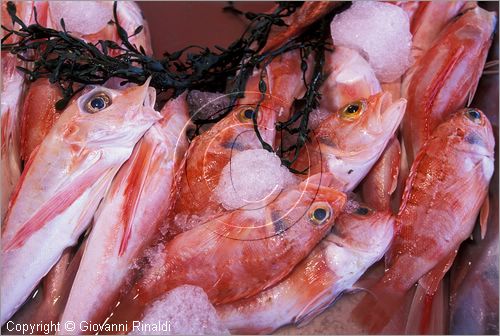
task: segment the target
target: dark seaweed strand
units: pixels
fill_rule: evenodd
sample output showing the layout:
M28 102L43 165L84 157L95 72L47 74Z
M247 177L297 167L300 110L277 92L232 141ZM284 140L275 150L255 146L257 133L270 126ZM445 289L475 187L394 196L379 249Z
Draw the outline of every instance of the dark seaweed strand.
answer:
M10 1L7 5L12 20L22 27L18 30L1 27L11 35L19 35L20 41L11 45L3 43L7 36L2 39L2 47L32 65L31 69L18 67L22 71L26 73L30 82L46 76L53 83L57 83L62 90L63 98L55 106L59 110L65 107L73 95L87 85L103 85L109 78L116 77L124 79L123 84L128 83L143 84L148 77L152 77L151 85L160 91L172 90L175 96L189 89L194 89L213 92L229 92L231 99L230 107L234 105L237 99L243 97L246 84L254 69L264 63L268 64L277 56L291 50L300 49L302 56L316 50L315 72L310 85L304 80L307 92L301 100L305 102L304 107L292 117L294 121L301 119L299 128L290 128L292 121L277 125L280 131L286 131L292 134L298 133L298 143L292 147L295 152L292 160L283 159L283 164L290 168L307 138L309 113L317 105L319 98L318 90L322 80L321 70L324 62L318 60L319 54L324 56L326 28L322 24L322 30L313 29L311 34L303 34L277 49L260 55L259 51L264 47L273 25L281 26L285 25L283 18L292 14L302 4L298 2L281 2L272 14L243 13L251 22L241 38L234 42L226 49L216 46L217 52L198 46L190 46L173 53L165 53L163 59L157 60L146 55L143 49L130 43L129 38L141 31L143 27L138 27L133 34L129 36L119 23L116 11L117 2L114 3L114 22L122 42L121 46L113 41L101 40L97 44L88 43L68 33L62 19L61 24L63 32L41 26L38 22L27 27L16 15L15 5ZM264 149L272 150L271 146L262 139L256 123L260 102L253 116L255 132ZM216 118L195 121L198 127L207 123L214 123L222 119L231 110L229 109ZM119 56L109 56L109 50L120 50ZM267 89L264 84L258 86L264 96ZM293 150L281 148L281 155ZM197 53L186 52L194 48L199 49ZM31 59L25 55L38 55ZM187 56L185 61L180 60L183 55Z
M137 49L130 41L125 29L119 23L116 11L117 2L114 3L114 23L122 41L121 45L109 40L101 40L97 43L88 43L66 31L63 19L61 23L62 31L44 27L37 22L27 27L17 15L14 3L8 1L7 8L11 19L21 27L17 30L1 26L7 33L2 40L2 48L9 51L28 63L27 67L19 67L32 82L40 78L49 78L51 83L57 83L62 91L63 99L56 104L57 109L63 109L77 90L86 85L102 85L111 77L123 78L123 84L128 83L143 84L147 78L152 77L150 85L161 91L173 90L174 97L188 89L196 89L204 91L226 91L227 78L233 78L229 92L241 97L247 80L253 70L254 64L243 61L258 52L265 44L272 25L285 26L283 18L289 16L299 7L300 3L280 3L272 14L247 14L251 22L241 38L230 45L227 49L216 47L218 51L212 51L208 48L190 46L173 53L166 53L163 59L159 60L147 56L142 48ZM20 40L15 43L4 43L9 35L17 35ZM109 54L111 50L117 50L121 53L115 57ZM138 27L132 36L140 32L143 27ZM193 49L199 50L195 53L187 52ZM180 60L184 55L186 60ZM210 120L204 123L218 121Z
M281 139L283 139L283 132L287 132L291 135L297 135L297 140L295 144L285 148L283 146L283 141L281 141L281 147L279 151L282 163L291 171L298 174L303 174L309 169L307 168L302 171L297 171L291 167L297 159L303 147L309 139L309 130L308 126L310 113L319 106L319 102L321 98L319 90L324 80L324 75L323 71L325 60L325 52L331 51L326 43L318 43L314 45L305 45L300 49L301 57L301 66L303 82L306 89L304 96L294 102L295 111L287 121L277 123L276 128L278 132L281 132ZM332 17L325 17L309 32L320 41L325 41L327 38L326 34L328 31L327 26ZM308 68L307 59L314 52L314 59L312 75L309 82L306 77L306 73ZM289 153L293 153L291 159L287 159ZM297 122L299 122L299 126L293 127Z

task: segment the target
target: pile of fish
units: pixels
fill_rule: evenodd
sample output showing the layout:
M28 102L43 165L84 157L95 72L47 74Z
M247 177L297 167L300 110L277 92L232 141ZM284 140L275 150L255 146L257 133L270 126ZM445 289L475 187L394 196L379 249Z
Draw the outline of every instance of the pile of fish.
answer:
M360 288L366 293L350 314L352 322L363 326L364 332L381 333L404 308L397 332L432 333L431 311L438 305L445 277L462 243L472 235L478 216L482 238L498 242L498 232L486 230L489 206L488 190L494 171L494 136L490 122L482 111L470 105L483 72L497 17L473 2L356 2L334 17L330 27L333 49L326 53L325 75L319 106L309 116L309 139L289 171L276 153L281 144L295 141L276 132L276 123L290 119L294 112L294 101L303 95L301 55L295 50L280 55L264 68L267 91L263 98L259 90L261 75L256 73L247 83L245 94L225 117L189 141L187 134L193 125L191 119L212 101L202 101L194 111L190 91L170 100L157 112L156 92L149 84L120 86L114 79L102 86L84 88L60 114L53 105L61 98L60 88L45 78L29 84L16 68L23 61L2 50L1 134L2 139L1 326L10 334L9 322L26 323L74 322L78 328L57 333L137 333L132 322L171 318L175 330L175 303L182 314L187 299L209 308L192 313L208 315L198 329L183 329L181 322L173 333L270 333L287 324L305 325L334 303L341 294ZM18 16L26 23L34 23L34 7L40 24L58 29L63 16L67 30L87 41L120 40L112 23L112 2L67 2L16 2ZM272 31L267 48L275 48L331 9L327 2L307 2L288 19L290 26ZM151 55L152 49L147 26L136 3L124 1L117 5L119 20L131 36L139 24L147 27L130 39ZM371 266L383 264L384 272L366 283L358 282ZM78 329L86 320L100 326L96 329ZM126 325L126 331L109 329L111 325ZM262 140L273 146L274 152L263 149ZM8 15L3 1L2 16ZM162 306L171 308L162 315Z

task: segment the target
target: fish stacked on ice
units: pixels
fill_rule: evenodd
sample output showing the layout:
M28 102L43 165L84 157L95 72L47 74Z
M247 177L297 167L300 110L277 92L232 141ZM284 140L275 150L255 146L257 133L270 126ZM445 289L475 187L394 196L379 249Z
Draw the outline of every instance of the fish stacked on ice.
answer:
M335 302L342 305L341 295L359 287L370 267L377 263L382 276L372 272L372 284L348 318L368 332L381 332L390 327L409 333L437 332L429 312L444 313L443 305L433 302L434 295L446 295L441 282L456 257L461 243L471 235L479 211L484 237L488 210L487 191L494 169L494 137L489 119L478 109L465 106L473 96L489 49L496 16L470 3L408 3L354 2L349 8L330 16L341 4L307 2L269 30L269 38L256 55L280 49L324 17L333 17L330 26L332 49L326 48L319 99L308 118L309 134L292 164L276 149L293 142L295 133L282 137L275 124L295 118L310 76L311 57L287 49L250 75L243 95L230 107L224 94L197 94L197 98L222 97L223 104L190 101L189 92L170 99L159 113L154 110L156 93L147 83L119 88L113 78L102 87L85 87L60 114L53 105L61 97L58 89L45 78L30 84L22 110L23 79L15 69L18 60L9 54L2 58L2 170L6 171L1 193L11 200L2 230L1 324L5 323L27 301L13 320L20 322L65 322L121 323L133 334L270 333L287 324L305 326ZM103 38L121 43L113 19L126 29L132 46L150 55L149 29L135 3L118 1L115 14L112 2L75 3L62 1L18 4L26 23L36 5L41 24L61 30L63 20L66 30L90 43ZM477 274L455 274L454 278L467 291L452 298L452 317L456 319L465 300L470 300L470 282ZM191 106L211 105L209 119L216 121L189 142L187 136L195 121L205 118L207 111L188 111ZM411 307L400 323L391 324L406 306ZM169 323L154 329L143 329L162 321ZM499 240L497 231L488 244ZM77 329L60 333L83 333ZM36 287L34 298L26 300Z

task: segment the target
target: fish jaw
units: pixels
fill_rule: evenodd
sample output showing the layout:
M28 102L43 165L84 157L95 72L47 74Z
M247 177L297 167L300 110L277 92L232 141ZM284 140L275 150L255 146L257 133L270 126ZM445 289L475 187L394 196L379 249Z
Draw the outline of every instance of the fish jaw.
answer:
M324 96L320 103L320 109L324 109L332 113L349 103L355 100L369 97L380 92L381 88L380 84L368 62L355 50L345 47L336 47L334 52L329 55L327 65L327 69L330 73L321 89L324 94Z
M93 229L87 241L86 249L61 321L103 321L116 302L119 293L134 269L130 267L140 256L143 250L163 229L161 225L171 205L172 198L171 189L174 180L175 168L187 147L187 139L184 132L180 131L188 122L187 106L180 101L186 99L183 95L169 102L162 111L164 118L150 128L136 146L130 158L120 169L113 181L109 192L103 201L94 219ZM89 268L96 272L88 272Z

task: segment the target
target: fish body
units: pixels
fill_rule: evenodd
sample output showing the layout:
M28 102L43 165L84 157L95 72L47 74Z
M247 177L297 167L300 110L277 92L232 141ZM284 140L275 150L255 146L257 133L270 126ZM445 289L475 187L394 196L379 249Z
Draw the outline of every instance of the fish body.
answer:
M394 217L387 211L377 212L363 206L359 206L351 212L341 214L337 219L331 232L318 245L305 260L300 263L285 279L276 285L252 297L217 307L220 318L230 331L237 334L269 334L280 327L292 323L299 325L304 325L325 310L340 294L351 289L355 283L368 268L383 256L388 248L393 236L394 224Z
M399 174L401 155L401 148L397 138L393 137L390 141L379 159L368 174L362 184L362 194L363 200L366 204L374 209L381 210L391 210L391 196L395 191L397 186Z
M161 113L163 118L150 128L136 146L130 158L120 169L113 181L109 191L96 213L92 230L88 238L83 257L61 320L62 322L71 321L78 323L85 321L103 322L106 316L115 304L120 291L135 269L130 267L139 260L145 248L155 239L161 236L162 225L166 215L172 204L172 184L188 144L184 130L189 118L184 94L174 100L168 101Z
M417 153L434 129L452 113L465 106L473 96L483 69L496 22L496 14L477 7L466 12L448 25L440 34L431 47L420 57L405 76L402 86L402 96L408 100L407 112L403 121L403 139L410 166Z
M306 257L314 247L326 234L345 203L345 195L328 186L331 180L327 174L312 176L301 183L283 191L273 203L256 210L237 210L227 213L191 230L178 235L164 245L158 247L160 252L156 253L149 266L132 289L121 302L110 321L129 321L139 318L146 306L164 293L182 284L189 284L202 287L214 305L233 301L254 295L278 282L288 274L296 264Z
M24 65L15 55L11 54L7 51L2 51L1 64L2 71L1 90L1 160L2 181L1 186L1 204L0 217L3 221L8 206L11 195L15 188L20 177L21 173L20 138L21 140L21 111L26 85L23 73L15 67ZM28 24L32 22L34 2L30 1L16 2L16 12L18 17ZM10 29L19 27L18 25L14 25L9 18L6 1L2 1L2 16L4 19L4 24ZM19 39L14 34L1 43L15 43ZM2 38L7 34L2 28Z
M15 312L42 278L58 260L64 249L75 244L79 236L87 227L97 207L118 169L128 158L138 140L159 117L158 113L150 106L143 106L151 93L147 84L120 91L97 87L91 90L72 103L60 117L27 163L12 198L2 230L2 266L1 291L2 297L1 308L1 321L2 325Z
M344 191L352 191L368 173L372 167L376 163L389 141L394 135L405 112L406 100L402 98L393 102L389 93L379 93L368 98L355 101L343 107L323 121L314 131L310 144L306 147L294 168L300 171L308 167L311 175L321 172L329 172L334 175L338 182L337 187Z
M443 30L465 7L469 8L472 6L476 7L476 3L472 1L469 2L463 1L439 2L415 2L416 7L411 17L410 26L410 30L413 36L412 41L412 57L416 60L430 48Z
M495 143L490 122L480 110L467 108L458 111L436 129L420 151L410 171L400 209L396 219L397 232L388 257L388 265L384 276L370 290L375 296L366 297L359 307L359 315L370 328L370 332L375 332L385 325L392 311L400 304L408 290L417 282L425 289L428 295L433 295L444 274L448 270L460 244L470 236L480 209L487 194L488 186L494 170L493 153Z

